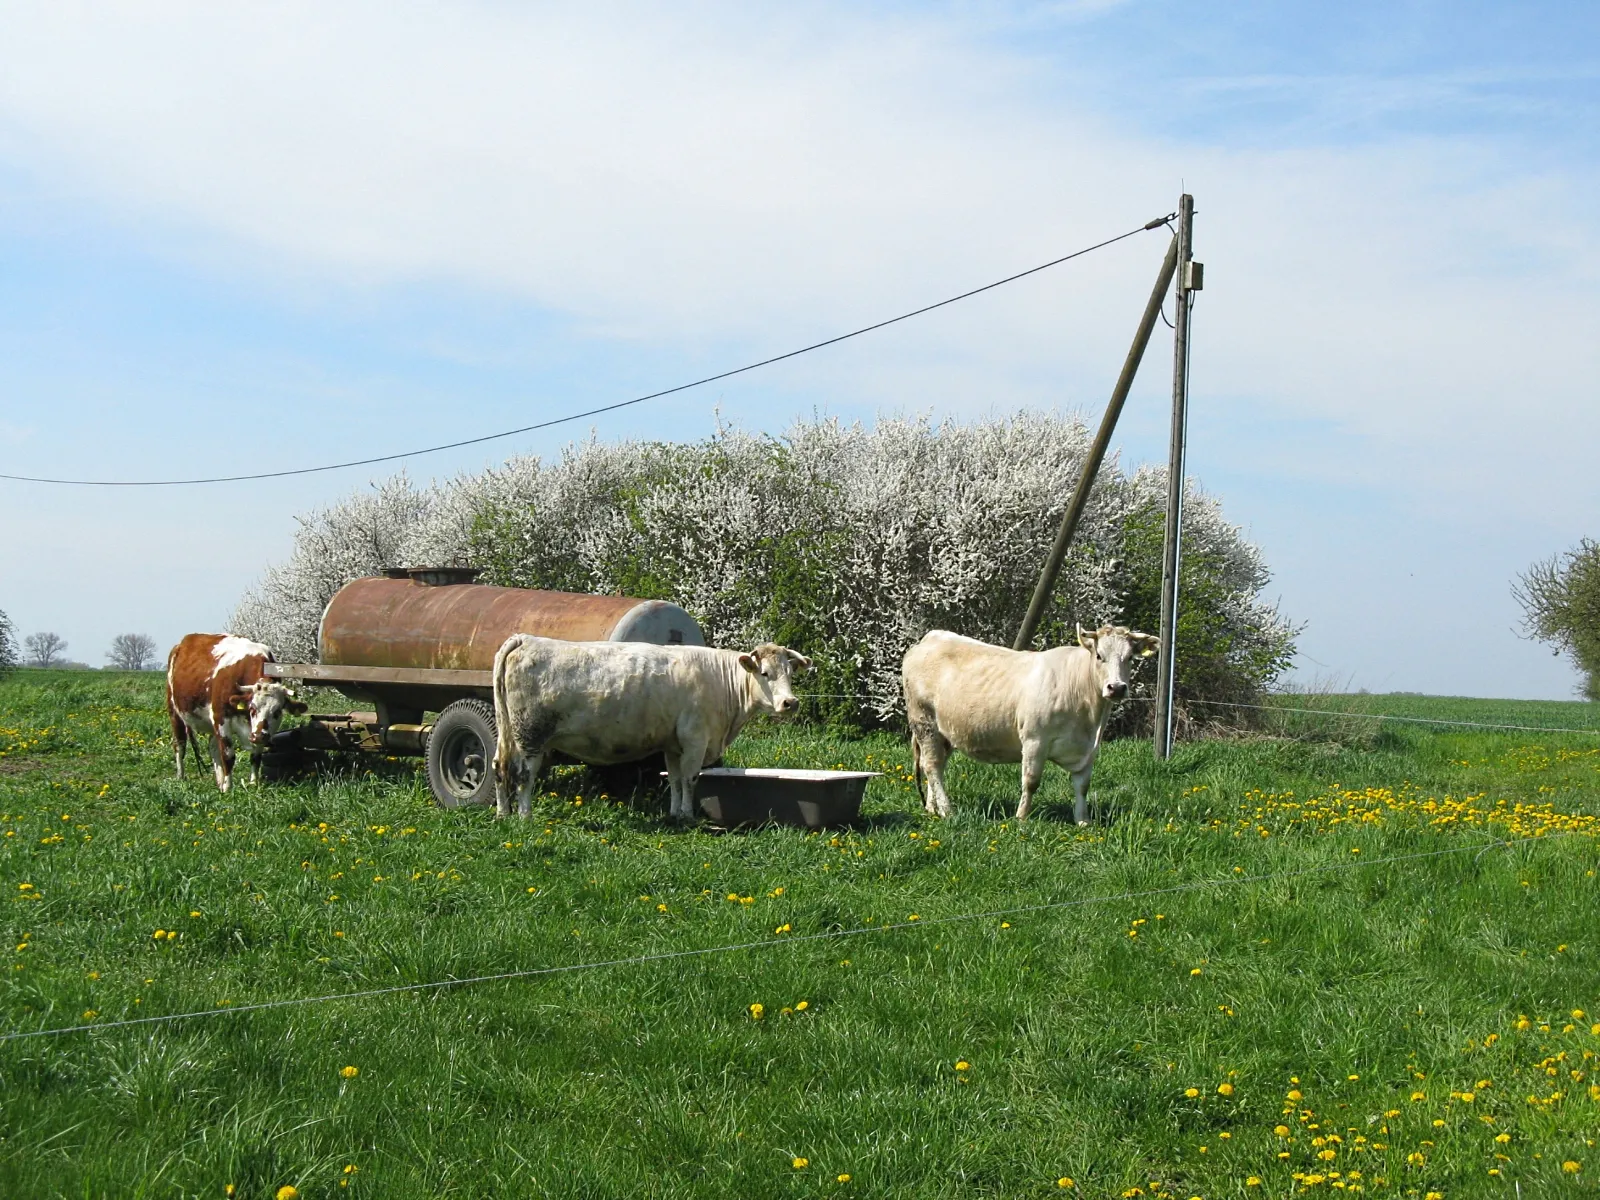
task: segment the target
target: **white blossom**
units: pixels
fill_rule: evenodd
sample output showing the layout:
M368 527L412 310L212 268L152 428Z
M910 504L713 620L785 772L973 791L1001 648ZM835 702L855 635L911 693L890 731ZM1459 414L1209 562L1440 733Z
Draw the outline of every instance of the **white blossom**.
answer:
M822 705L835 715L880 722L899 718L899 664L906 649L931 627L1010 645L1088 450L1089 433L1076 418L1025 412L972 424L886 417L870 428L826 419L799 422L778 438L726 429L698 444L590 441L570 446L554 461L517 457L498 469L418 489L403 474L303 519L290 560L269 570L239 605L234 629L272 644L280 658L314 658L320 614L335 591L349 580L394 566L476 565L496 584L670 598L696 616L710 644L743 646L783 638L819 661L814 691L848 696ZM1128 476L1112 456L1102 467L1037 642L1069 637L1074 624L1156 620L1147 602L1160 561L1132 545L1131 524L1158 525L1165 505L1165 470L1143 467ZM1260 597L1270 577L1260 552L1223 518L1219 502L1190 484L1185 507L1184 550L1204 576L1204 617L1223 634L1205 680L1235 698L1270 681L1291 653L1293 627Z

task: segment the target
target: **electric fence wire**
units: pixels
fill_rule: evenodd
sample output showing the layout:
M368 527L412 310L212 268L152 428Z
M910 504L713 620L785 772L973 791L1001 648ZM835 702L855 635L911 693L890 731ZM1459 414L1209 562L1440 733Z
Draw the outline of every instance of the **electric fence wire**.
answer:
M604 405L508 430L402 452L315 466L226 476L149 480L116 480L37 477L0 472L0 479L31 483L91 487L170 487L226 483L299 476L395 461L493 441L545 429L626 408L746 373L867 334L992 290L1088 254L1144 232L1166 227L1172 216L1168 215L1081 249L995 281L881 321L833 337L716 374L612 404Z
M451 988L764 949L987 919L1002 918L1191 892L1219 886L1269 882L1337 871L1437 858L1474 851L1480 856L1491 849L1535 842L1550 842L1577 834L1560 831L1554 834L1474 842L1444 849L1409 853L1362 861L1346 861L1265 874L1220 876L1166 887L1135 890L1110 895L1072 899L919 920L823 931L816 933L578 963L302 997L294 997L160 1015L0 1033L0 1044L23 1040L120 1029L410 993L433 992Z

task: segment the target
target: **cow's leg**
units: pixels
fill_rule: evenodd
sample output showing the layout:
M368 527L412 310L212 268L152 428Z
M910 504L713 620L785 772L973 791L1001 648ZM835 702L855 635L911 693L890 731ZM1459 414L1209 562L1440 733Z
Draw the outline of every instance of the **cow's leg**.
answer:
M184 763L185 749L189 739L189 731L186 723L176 711L169 705L169 715L171 723L177 778L182 781L184 774Z
M1047 760L1042 746L1038 741L1029 739L1023 742L1021 769L1021 795L1017 811L1017 820L1019 824L1026 821L1032 801L1041 781L1044 765Z
M911 746L915 781L926 812L936 815L938 811L932 782L929 777L929 770L923 746L923 741L913 728Z
M1087 797L1094 759L1091 754L1080 766L1071 772L1071 776L1074 793L1074 820L1080 827L1090 824Z
M224 793L229 792L235 757L233 749L227 738L222 723L213 726L211 749L215 778L219 790Z
M250 766L249 784L253 786L257 785L259 781L262 756L261 752L253 749L249 752Z
M945 788L944 771L951 749L951 744L936 729L924 728L917 739L921 746L923 767L928 787L928 795L925 801L925 810L941 817L953 816L953 807Z
M669 814L674 820L691 821L696 818L695 786L699 773L705 767L711 740L706 722L698 713L691 711L682 714L676 725L677 753L669 747L665 754L669 779Z
M496 819L507 819L512 813L512 801L515 796L519 812L525 817L531 816L531 797L544 756L543 750L529 754L502 733L494 761Z
M669 797L669 818L677 821L680 817L681 802L680 804L681 784L684 768L681 755L668 750L665 755L668 779Z
M541 752L529 754L522 758L520 775L517 781L517 811L520 819L527 820L531 818L531 803L538 779L542 769L545 753Z
M681 747L675 772L673 768L673 755L669 752L667 756L669 772L669 789L671 796L670 814L675 820L692 821L696 818L695 788L698 776L704 766L709 739L703 732L696 730L687 731L687 736L680 730Z
M258 755L250 735L250 726L248 718L229 717L225 724L230 755L229 762L230 772L235 769L238 753L234 748L241 746L246 747L246 753L250 761L250 770L246 780L247 785L252 786L258 784Z

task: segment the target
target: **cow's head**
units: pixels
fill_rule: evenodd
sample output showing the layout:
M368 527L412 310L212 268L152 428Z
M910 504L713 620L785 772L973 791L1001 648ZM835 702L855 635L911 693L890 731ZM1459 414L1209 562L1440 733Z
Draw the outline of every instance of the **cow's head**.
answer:
M1103 626L1097 630L1085 631L1080 624L1077 629L1078 643L1094 656L1094 666L1101 688L1101 698L1118 700L1127 694L1129 660L1136 655L1141 658L1153 655L1159 647L1159 638L1120 626Z
M253 687L232 697L229 708L249 718L251 743L264 746L278 730L285 713L304 714L309 706L294 697L294 693L285 685L271 679L263 678L257 680Z
M789 713L799 708L799 701L792 689L791 682L792 674L812 668L811 660L798 652L772 643L765 643L739 657L739 665L755 677L762 705L775 713Z

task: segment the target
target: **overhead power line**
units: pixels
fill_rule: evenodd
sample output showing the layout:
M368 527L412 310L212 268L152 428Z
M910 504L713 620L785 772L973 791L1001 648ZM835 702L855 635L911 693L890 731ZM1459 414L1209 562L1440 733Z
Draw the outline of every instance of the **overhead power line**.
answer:
M96 487L165 487L225 483L298 476L389 462L478 444L541 430L618 410L722 380L852 339L986 292L1119 242L1142 232L1162 228L1173 218L1171 214L1152 220L1139 227L1017 273L899 315L806 346L699 379L629 399L508 430L457 441L390 454L309 467L226 476L151 480L116 480L52 478L0 473L0 479L31 483Z

